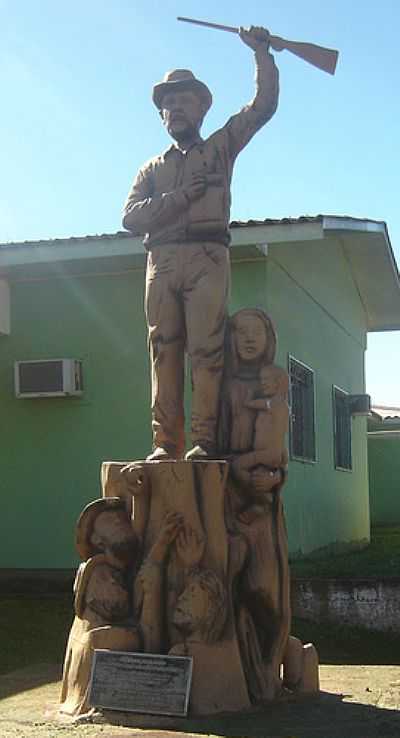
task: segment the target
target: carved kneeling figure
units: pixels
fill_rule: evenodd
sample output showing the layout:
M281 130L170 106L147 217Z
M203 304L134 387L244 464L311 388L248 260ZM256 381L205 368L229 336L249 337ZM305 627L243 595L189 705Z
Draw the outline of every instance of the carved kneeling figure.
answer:
M78 521L76 545L83 562L77 572L74 587L74 602L75 616L67 645L63 673L60 714L74 717L91 711L88 699L93 655L94 649L103 649L152 652L159 650L161 625L154 613L160 613L163 566L170 543L174 540L181 524L181 517L175 513L166 516L158 538L136 577L134 602L131 594L134 576L135 561L138 557L138 545L124 501L120 498L102 498L91 503L84 509ZM150 611L153 615L150 624L148 615Z

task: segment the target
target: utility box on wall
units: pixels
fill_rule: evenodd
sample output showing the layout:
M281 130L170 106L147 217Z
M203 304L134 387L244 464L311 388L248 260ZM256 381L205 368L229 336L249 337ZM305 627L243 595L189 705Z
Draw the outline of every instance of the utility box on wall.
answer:
M10 291L8 283L4 280L0 278L0 335L10 335Z

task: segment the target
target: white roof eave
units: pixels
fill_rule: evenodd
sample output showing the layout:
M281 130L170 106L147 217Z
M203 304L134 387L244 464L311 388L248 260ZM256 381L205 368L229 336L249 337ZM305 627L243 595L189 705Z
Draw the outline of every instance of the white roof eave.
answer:
M323 229L325 234L339 237L349 262L354 280L365 310L367 321L367 331L372 332L392 331L400 330L400 279L395 257L391 245L387 227L385 222L347 217L329 216L323 216Z

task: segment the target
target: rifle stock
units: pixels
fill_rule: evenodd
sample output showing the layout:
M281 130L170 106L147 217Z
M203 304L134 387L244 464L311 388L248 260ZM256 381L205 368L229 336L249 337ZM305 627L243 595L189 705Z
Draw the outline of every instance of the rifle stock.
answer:
M291 41L275 36L270 36L270 45L276 52L285 49L316 67L328 73L334 75L338 57L338 51L323 47L310 43Z

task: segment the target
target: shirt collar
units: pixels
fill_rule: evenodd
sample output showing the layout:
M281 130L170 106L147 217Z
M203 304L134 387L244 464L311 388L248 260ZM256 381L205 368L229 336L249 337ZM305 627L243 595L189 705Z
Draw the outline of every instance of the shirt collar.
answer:
M163 153L161 157L166 158L174 152L177 152L183 155L185 155L183 151L180 149L176 143L172 143ZM191 150L195 148L204 144L204 140L200 137L199 138L185 153L187 153Z

